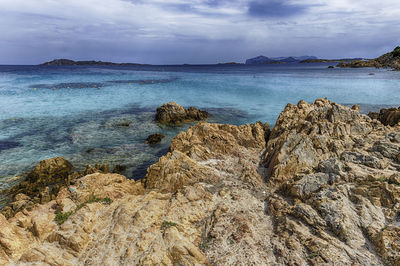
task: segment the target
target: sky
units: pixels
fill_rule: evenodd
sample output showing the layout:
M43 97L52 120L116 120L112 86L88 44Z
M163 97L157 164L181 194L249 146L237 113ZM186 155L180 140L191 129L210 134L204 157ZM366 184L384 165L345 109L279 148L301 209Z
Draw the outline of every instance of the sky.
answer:
M206 0L11 0L0 0L0 64L36 64L58 58L66 58L76 60L97 60L119 62L131 62L155 64L200 64L224 62L243 62L247 59L260 55L269 56L290 56L311 55L324 58L366 57L371 59L391 50L400 43L400 0Z

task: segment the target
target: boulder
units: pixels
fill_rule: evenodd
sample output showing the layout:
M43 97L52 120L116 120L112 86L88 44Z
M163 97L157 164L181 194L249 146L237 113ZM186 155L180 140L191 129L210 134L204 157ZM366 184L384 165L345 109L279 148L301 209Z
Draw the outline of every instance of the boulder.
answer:
M32 171L28 173L26 180L15 186L9 190L9 194L15 200L10 204L12 211L11 213L9 208L6 209L7 213L3 212L9 218L19 211L21 211L26 208L30 210L35 203L45 203L51 200L58 192L61 187L69 184L69 173L73 168L72 164L62 157L56 157L54 158L50 158L39 162Z
M206 119L208 116L208 112L200 110L194 107L189 107L191 108L186 109L174 102L168 102L157 108L156 116L155 117L155 121L161 124L170 125L179 125L188 122L198 121Z
M95 164L94 168L92 165L87 165L87 166L84 172L85 175L89 175L95 173L109 173L110 171L109 164Z
M375 112L369 112L368 115L371 119L374 119L379 120L379 113Z
M380 120L382 124L386 125L393 126L400 122L400 108L391 108L387 109L381 109L379 115L379 120Z
M128 168L124 165L116 164L118 165L115 165L112 171L112 173L121 173L123 172Z
M165 136L163 134L155 133L150 135L146 138L146 142L151 145L153 145L157 144L162 141L162 140Z
M35 183L43 185L46 184L50 184L65 180L68 176L69 173L73 168L72 164L65 159L61 157L56 157L54 158L46 159L38 163L34 169L28 174L27 179L30 183Z
M381 109L379 113L375 112L369 112L368 115L370 117L373 119L379 120L381 123L387 126L394 126L400 122L400 107L398 108L391 108L387 109L385 108Z

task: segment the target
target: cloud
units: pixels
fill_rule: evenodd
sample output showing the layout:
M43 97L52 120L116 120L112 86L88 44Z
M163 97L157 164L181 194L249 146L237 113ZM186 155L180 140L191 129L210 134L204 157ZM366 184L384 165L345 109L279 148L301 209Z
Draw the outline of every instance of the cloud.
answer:
M267 0L114 0L68 0L61 1L40 0L0 0L0 64L35 64L55 58L65 57L78 60L91 59L125 62L139 62L157 64L192 63L214 63L224 61L243 61L247 58L262 54L269 56L279 56L308 54L323 57L374 57L400 44L398 16L400 12L400 2L396 0L383 0L379 2L371 0L287 0L283 1Z
M265 17L270 17L274 18L279 17L288 17L304 13L308 7L304 5L294 4L289 3L283 0L265 0L263 1L258 0L249 2L248 12L250 16Z

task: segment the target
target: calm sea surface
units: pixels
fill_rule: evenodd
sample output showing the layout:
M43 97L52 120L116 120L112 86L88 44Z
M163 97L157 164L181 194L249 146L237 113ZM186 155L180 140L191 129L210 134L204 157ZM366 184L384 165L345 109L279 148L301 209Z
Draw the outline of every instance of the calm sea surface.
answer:
M320 97L325 97L342 104L360 104L362 112L377 110L383 106L400 106L400 73L383 69L327 69L328 64L287 64L283 65L249 66L241 65L187 66L149 66L99 67L95 66L63 67L33 66L0 66L0 189L11 185L14 176L30 169L39 161L53 156L63 156L72 162L77 169L83 169L87 164L108 163L113 166L118 164L128 166L124 174L131 178L140 178L144 176L146 168L166 152L172 137L189 126L174 128L162 128L153 122L156 108L164 102L174 101L186 107L193 106L208 110L212 116L209 121L238 124L249 123L260 120L273 124L280 113L287 103L296 103L301 99L311 102ZM168 136L159 145L151 146L144 143L145 138L150 134L160 132ZM130 123L129 127L120 126L121 123Z

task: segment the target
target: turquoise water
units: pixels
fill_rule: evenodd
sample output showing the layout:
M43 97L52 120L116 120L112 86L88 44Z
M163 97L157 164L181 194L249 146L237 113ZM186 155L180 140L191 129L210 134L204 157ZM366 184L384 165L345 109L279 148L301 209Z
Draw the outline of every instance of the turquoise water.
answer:
M176 128L162 128L153 122L155 108L165 102L174 101L184 106L196 106L209 111L212 116L209 121L239 124L254 122L260 120L273 124L279 114L288 102L296 103L301 99L311 102L320 97L325 97L342 104L361 104L362 111L376 110L383 105L400 106L400 72L395 72L384 69L327 69L328 64L290 64L284 65L250 66L241 65L225 66L145 66L123 67L55 67L23 66L0 66L0 189L8 186L12 177L32 168L37 162L48 157L63 156L70 160L80 170L88 164L101 163L120 164L128 166L124 174L132 178L139 178L143 176L148 165L157 161L158 157L166 152L172 137L178 132L186 129L189 125ZM158 132L168 135L161 144L154 146L145 145L144 140L148 135ZM117 126L122 122L130 122L130 127Z

